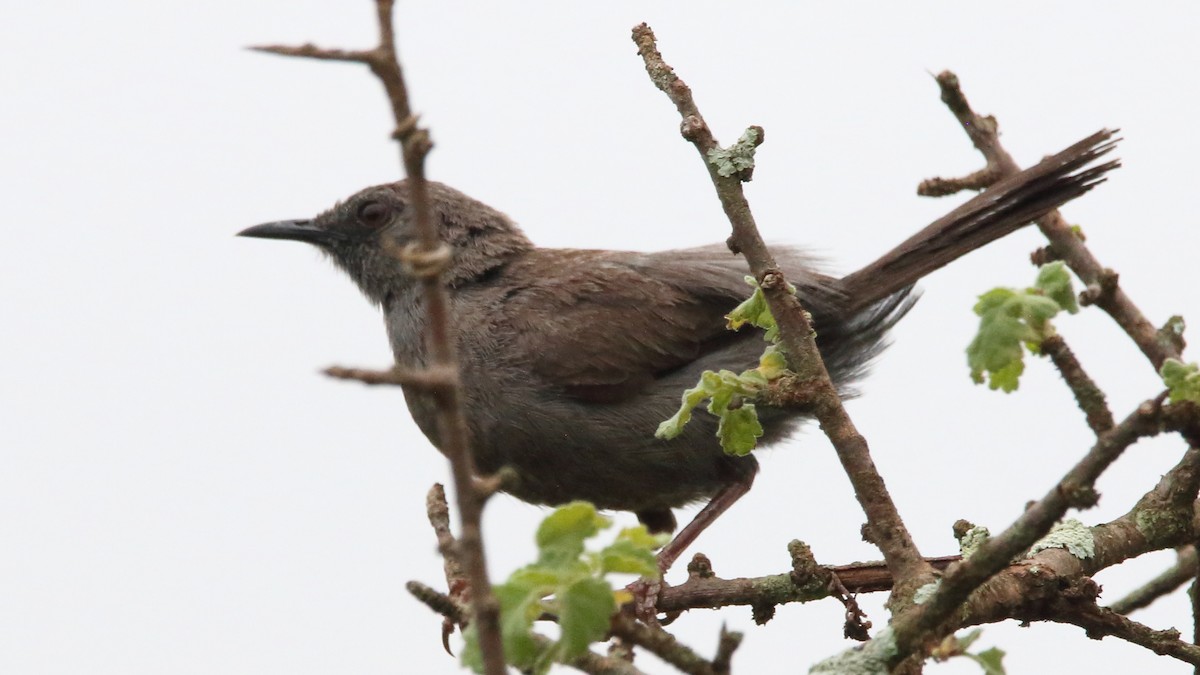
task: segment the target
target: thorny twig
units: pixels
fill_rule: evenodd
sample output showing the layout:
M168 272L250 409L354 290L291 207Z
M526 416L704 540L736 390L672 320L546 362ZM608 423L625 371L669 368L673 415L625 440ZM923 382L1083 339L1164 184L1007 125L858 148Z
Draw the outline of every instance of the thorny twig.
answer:
M1064 261L1085 284L1083 302L1095 304L1111 316L1126 332L1157 370L1166 358L1179 358L1179 348L1159 339L1158 332L1118 285L1116 273L1102 266L1056 209L1037 220L1037 225L1050 242L1053 256ZM1019 172L1020 168L999 142L998 124L993 116L980 116L972 110L962 90L957 76L948 70L935 76L942 93L942 98L986 161L989 174L997 180ZM959 185L958 189L975 186ZM928 191L921 194L936 194Z
M366 51L327 50L308 45L299 47L267 46L254 49L282 55L366 64L382 83L391 106L396 126L392 136L401 143L403 161L411 194L419 245L414 254L429 260L443 260L442 265L430 264L413 269L421 279L428 321L426 339L433 369L447 381L435 390L438 407L438 431L441 451L449 458L459 509L461 528L458 544L469 582L473 613L485 670L488 675L504 675L505 668L499 624L499 608L488 579L481 532L481 516L486 497L475 489L473 462L467 442L467 432L460 401L454 339L450 332L448 295L439 272L449 256L441 255L445 247L431 218L423 163L432 146L428 131L419 126L411 109L403 73L396 54L392 17L394 0L375 0L380 37L378 46ZM394 244L388 250L399 258L405 254Z
M810 387L814 395L811 404L821 427L835 448L867 518L874 542L880 549L894 577L911 593L918 579L932 579L933 570L923 559L904 523L870 455L866 441L854 426L844 409L816 347L811 323L759 233L741 185L750 169L724 175L712 156L721 149L698 109L689 88L665 61L658 50L654 33L648 25L640 24L633 29L633 38L652 82L674 103L682 118L681 133L700 153L732 228L731 248L743 254L762 289L780 330L781 345L801 386ZM762 141L763 129L752 126L743 138L755 146Z

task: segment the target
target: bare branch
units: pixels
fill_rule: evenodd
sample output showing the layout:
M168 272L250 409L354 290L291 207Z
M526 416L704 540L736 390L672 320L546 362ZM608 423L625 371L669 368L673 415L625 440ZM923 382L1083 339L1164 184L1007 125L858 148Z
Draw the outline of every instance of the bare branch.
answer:
M470 596L486 674L504 675L505 669L499 626L499 607L488 580L481 533L481 512L486 499L474 489L474 465L467 442L467 433L456 376L446 377L446 373L457 373L454 337L450 330L448 294L440 278L441 264L447 256L431 216L423 163L432 146L428 131L419 126L411 110L403 73L396 54L392 18L394 0L375 0L380 42L375 48L365 51L327 50L308 45L300 47L260 47L261 51L289 56L366 63L382 84L391 106L396 127L391 136L400 142L419 242L415 249L406 249L391 241L387 251L409 266L421 282L428 321L425 338L435 374L429 379L444 378L451 381L437 388L439 448L450 461L461 522L459 548L470 585ZM383 380L375 375L367 375L363 380Z
M572 659L564 664L590 675L645 675L645 673L637 668L630 662L616 656L602 656L589 650ZM554 642L547 637L534 632L533 637L540 650L548 650Z
M965 190L982 190L998 181L1000 177L998 172L992 165L960 178L949 178L935 177L923 180L918 186L917 194L921 196L939 197L952 195Z
M731 671L731 660L734 653L740 645L744 635L739 632L729 632L723 624L720 633L717 650L712 662L713 670L716 675L729 675Z
M619 613L613 618L611 634L629 643L642 647L688 675L717 675L723 671L718 671L714 663L705 659L659 626L653 626L635 620L626 614ZM731 655L733 648L728 648Z
M410 370L398 366L382 371L332 366L322 371L325 375L337 379L354 380L370 385L384 385L407 386L426 391L438 391L457 386L456 370L434 366L423 370Z
M1117 284L1116 274L1102 266L1056 209L1037 220L1038 227L1049 240L1055 256L1065 262L1083 282L1087 288L1085 296L1111 316L1132 339L1157 370L1166 358L1179 358L1179 348L1159 339L1157 331ZM949 71L944 71L935 78L941 90L943 100L987 162L987 171L994 173L997 180L1018 173L1020 168L1000 143L995 117L978 115L971 109L956 75Z
M722 150L700 113L689 88L663 59L657 48L655 35L647 24L640 24L633 29L633 37L651 80L674 103L682 118L681 133L700 153L732 228L731 247L745 256L752 272L762 288L781 335L781 346L800 386L811 386L814 394L813 408L822 428L834 446L868 520L873 540L880 549L895 578L903 582L932 578L932 568L923 560L870 456L868 445L846 414L816 347L813 330L807 316L761 237L740 183L749 178L746 168L734 173L713 160L715 153ZM762 142L763 132L760 127L750 127L742 139L752 146Z
M1079 407L1084 413L1089 426L1097 436L1109 431L1115 424L1112 414L1107 405L1105 394L1088 375L1061 335L1054 335L1041 342L1040 351L1049 357L1059 371L1075 398Z
M1097 640L1107 636L1113 636L1146 648L1157 654L1169 656L1200 667L1200 647L1181 640L1177 629L1154 630L1121 614L1095 604L1094 599L1099 590L1094 581L1087 579L1063 590L1055 604L1053 620L1057 622L1068 623L1085 628L1088 637Z
M1198 563L1197 549L1193 544L1179 550L1175 564L1145 584L1110 605L1109 609L1120 614L1128 614L1148 606L1158 599L1176 591L1186 583L1194 579L1198 572Z
M372 51L356 51L336 49L326 49L318 47L310 42L300 46L264 45L250 47L251 50L285 56L323 60L350 62L369 64L374 59L379 57Z
M1142 437L1158 433L1162 409L1160 398L1144 403L1117 426L1100 436L1093 448L1040 500L1034 503L1006 530L984 542L972 556L949 568L935 591L925 602L897 615L892 623L902 657L920 650L919 642L940 638L953 629L953 625L944 625L974 590L1002 569L1044 535L1072 507L1084 508L1094 505L1097 498L1093 484L1104 470L1114 462L1127 447Z
M662 588L657 604L659 611L670 613L695 609L710 609L739 605L752 606L757 612L783 604L824 599L832 595L832 576L836 574L846 589L853 593L889 591L894 587L894 580L884 562L863 562L836 566L817 566L800 574L795 571L758 577L726 579L712 575L691 575L684 584ZM945 570L952 563L961 560L960 555L925 559L936 570Z

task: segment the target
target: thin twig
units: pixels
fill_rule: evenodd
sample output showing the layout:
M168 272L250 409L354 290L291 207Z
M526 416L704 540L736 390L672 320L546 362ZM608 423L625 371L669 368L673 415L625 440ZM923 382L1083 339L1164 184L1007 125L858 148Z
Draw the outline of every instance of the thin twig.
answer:
M1090 549L1079 555L1063 548L1047 548L1030 557L1012 563L975 590L949 627L962 627L1013 619L1028 621L1052 620L1060 608L1063 592L1102 570L1151 551L1180 547L1197 539L1192 515L1195 492L1188 491L1200 484L1200 451L1190 447L1184 457L1141 498L1133 509L1112 521L1089 529Z
M628 661L616 656L603 656L586 649L583 653L564 664L590 675L647 675L642 671ZM535 633L532 636L539 650L543 652L550 649L554 642L546 636Z
M467 442L467 432L460 401L454 338L450 329L448 295L435 266L420 275L427 315L426 342L432 365L442 373L452 373L449 384L437 389L439 448L450 460L461 524L459 544L469 583L474 617L486 675L504 675L505 667L499 625L499 606L489 584L481 533L481 513L486 499L474 489L474 465ZM391 136L400 142L419 241L418 253L435 260L445 246L431 217L423 161L433 146L428 131L419 126L412 112L402 69L397 58L392 17L394 0L375 0L380 44L369 51L326 50L310 45L299 47L268 46L255 49L281 55L366 64L382 83L391 106L396 127ZM396 244L387 249L399 258L404 254Z
M1072 597L1074 589L1066 589L1056 604L1052 621L1074 624L1085 629L1089 638L1100 639L1106 636L1113 636L1146 648L1160 655L1166 655L1200 667L1200 646L1181 640L1177 629L1156 630L1091 602ZM1094 587L1095 583L1088 580L1087 585Z
M1193 624L1193 632L1192 641L1193 645L1200 645L1200 577L1196 577L1193 581L1192 585L1189 590ZM1200 662L1197 662L1194 671L1195 675L1200 675Z
M742 632L729 632L723 624L719 636L717 651L712 662L713 670L716 675L729 675L731 671L731 662L733 654L741 644L743 637Z
M1087 287L1084 296L1110 315L1135 343L1157 370L1166 358L1179 358L1179 349L1167 341L1159 340L1158 332L1117 284L1116 274L1101 265L1058 211L1054 210L1036 221L1039 228L1051 243L1054 254L1071 268ZM999 141L998 126L994 117L977 115L971 108L954 73L946 70L935 77L942 93L942 98L986 161L988 168L998 180L1019 172L1020 168Z
M652 626L635 620L626 614L618 613L612 621L611 634L627 642L641 647L652 653L684 673L691 675L719 675L714 663L705 659L659 626Z
M675 612L696 609L711 609L729 606L771 607L784 604L824 599L831 596L830 577L835 573L846 588L855 593L868 593L892 590L895 581L884 562L865 562L818 568L812 576L804 575L798 579L794 571L751 578L691 577L683 584L663 588L656 607L663 612ZM960 555L925 559L933 568L940 571L959 560Z
M1199 572L1197 550L1193 544L1183 548L1178 552L1176 562L1150 581L1109 605L1109 609L1120 614L1129 614L1137 610L1147 607L1160 598L1173 593L1189 581L1193 580Z
M1061 335L1053 335L1041 342L1040 351L1049 357L1059 371L1075 398L1079 407L1084 413L1089 426L1097 436L1111 429L1115 424L1104 393L1089 376Z
M411 370L397 366L383 371L332 366L321 371L326 375L335 379L354 380L369 385L384 385L407 386L427 391L438 391L455 385L456 379L453 372L440 367L433 367L421 370Z
M724 168L714 159L721 149L701 114L688 87L665 62L657 48L655 35L647 24L640 24L633 29L633 37L651 80L674 103L682 118L681 133L700 153L732 228L732 248L744 255L761 287L780 330L782 349L801 386L811 386L814 392L813 409L822 429L833 444L867 518L872 537L896 579L905 582L932 577L933 569L922 558L870 456L868 445L846 413L816 347L812 326L759 233L741 184L750 169L744 168L735 173ZM743 137L749 147L742 147L746 152L762 141L763 130L752 126Z
M989 166L959 178L951 178L935 177L923 180L918 186L917 194L921 196L939 197L952 195L965 190L981 190L997 182L1000 177L995 167Z
M971 593L1027 549L1061 519L1068 509L1094 506L1097 497L1093 484L1127 447L1141 438L1158 432L1161 413L1161 399L1146 401L1117 426L1100 436L1096 444L1042 499L1034 503L1005 531L986 540L972 556L948 568L935 592L924 602L894 616L893 625L901 658L922 648L921 643L942 638L953 626L943 625L958 609Z

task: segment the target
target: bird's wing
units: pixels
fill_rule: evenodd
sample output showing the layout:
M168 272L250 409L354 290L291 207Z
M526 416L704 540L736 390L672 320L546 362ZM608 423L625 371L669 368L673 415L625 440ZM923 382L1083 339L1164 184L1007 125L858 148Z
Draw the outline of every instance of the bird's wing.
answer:
M517 276L536 280L509 292L504 303L507 320L517 337L513 346L535 374L563 388L567 395L586 401L615 402L634 397L657 378L735 340L751 338L746 330L739 334L727 330L724 316L752 292L743 279L746 264L721 245L648 254L623 252L540 249L516 264L531 266L530 271ZM753 364L731 363L724 367L740 370Z

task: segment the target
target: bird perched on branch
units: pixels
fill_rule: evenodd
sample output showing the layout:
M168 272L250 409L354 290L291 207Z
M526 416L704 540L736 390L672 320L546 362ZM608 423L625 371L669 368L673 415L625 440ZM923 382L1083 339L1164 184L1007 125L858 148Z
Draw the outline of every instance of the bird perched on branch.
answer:
M681 394L706 370L751 368L757 364L764 343L756 331L730 332L723 317L748 295L745 263L724 245L649 253L539 248L506 215L443 184L428 183L431 215L452 256L442 278L448 289L470 447L478 470L490 474L508 466L516 477L504 489L524 501L547 505L584 499L602 508L632 511L653 531L674 531L673 508L708 499L708 506L659 554L664 570L711 521L749 490L758 466L754 456L728 456L716 441L716 418L700 414L673 440L656 438L655 428L677 410ZM835 384L844 394L883 347L886 333L913 303L912 284L932 271L1019 228L1097 185L1118 162L1086 167L1114 147L1113 131L1101 131L1024 171L999 182L857 272L838 278L817 272L811 259L795 248L775 248L774 256L813 320L820 352ZM397 365L417 369L427 365L421 285L389 251L416 240L408 184L404 181L367 188L315 218L267 223L244 230L241 236L305 241L324 251L383 312ZM405 386L405 398L416 423L435 446L439 444L434 394ZM760 408L764 444L781 439L806 417L801 410Z

